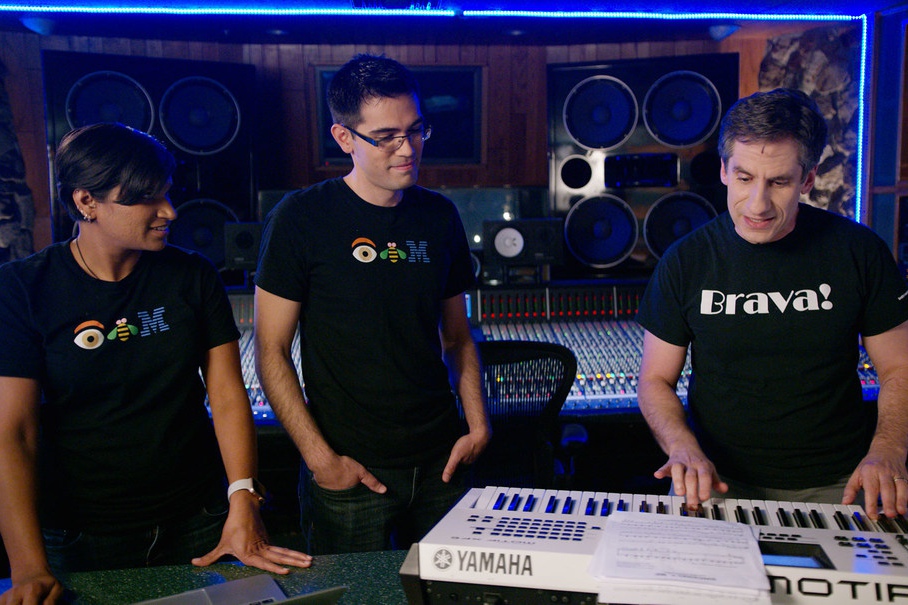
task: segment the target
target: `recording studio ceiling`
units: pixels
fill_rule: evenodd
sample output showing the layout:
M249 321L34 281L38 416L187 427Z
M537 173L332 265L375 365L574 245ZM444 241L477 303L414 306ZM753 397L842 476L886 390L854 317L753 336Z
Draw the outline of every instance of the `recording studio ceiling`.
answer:
M392 44L451 43L549 44L717 39L735 30L742 36L771 24L807 22L819 15L866 15L904 9L905 0L829 0L819 3L814 0L759 0L737 9L746 15L730 14L727 1L707 0L680 2L659 1L647 3L643 14L639 3L584 0L566 3L549 0L449 0L417 2L406 0L330 0L320 3L306 3L306 9L321 6L333 9L378 9L374 15L307 14L130 14L124 11L89 12L53 11L53 6L121 6L131 8L154 5L155 10L175 8L272 8L299 11L301 3L279 0L245 5L221 0L188 4L181 0L159 3L125 0L119 3L84 2L76 3L53 0L41 4L51 9L33 13L0 3L0 29L58 35L187 40L235 43ZM382 14L413 8L451 11L443 16L405 16ZM510 14L505 16L475 15L475 11L493 10L537 12L529 16ZM540 12L553 10L578 13L572 17L537 16ZM591 13L614 15L610 18L591 18ZM637 15L614 17L623 11Z

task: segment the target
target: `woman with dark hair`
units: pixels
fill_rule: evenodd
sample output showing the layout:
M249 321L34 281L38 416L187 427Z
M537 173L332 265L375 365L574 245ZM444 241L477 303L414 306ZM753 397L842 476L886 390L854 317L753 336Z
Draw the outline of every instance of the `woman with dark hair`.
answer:
M168 197L175 160L154 137L118 124L95 124L70 132L60 144L55 160L60 198L78 225L77 235L32 256L0 267L0 476L0 531L10 559L13 588L0 598L0 603L55 601L63 591L57 577L68 572L169 564L208 565L225 555L274 573L287 573L285 566L308 567L309 555L270 545L260 514L263 492L257 481L255 430L241 371L237 330L230 305L216 269L201 255L166 245L169 226L177 215ZM207 393L212 419L203 405Z

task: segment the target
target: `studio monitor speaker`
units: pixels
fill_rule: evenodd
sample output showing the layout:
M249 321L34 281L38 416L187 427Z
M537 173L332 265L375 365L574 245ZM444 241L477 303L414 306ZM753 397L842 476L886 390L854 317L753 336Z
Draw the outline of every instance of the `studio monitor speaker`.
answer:
M732 53L665 57L593 63L553 64L548 67L548 111L550 156L549 187L553 215L565 217L565 277L584 277L622 270L649 270L672 242L725 207L725 190L719 179L718 129L722 116L738 98L738 55Z
M225 268L230 269L252 271L256 270L262 233L262 222L238 222L234 223L228 222L225 226Z
M558 219L518 219L516 220L488 220L483 223L483 256L485 265L510 266L514 265L537 266L552 264L560 264L563 260L562 220Z
M53 151L65 133L77 127L98 122L118 122L154 135L173 153L178 163L169 197L180 214L173 229L183 244L192 247L206 238L200 235L207 227L223 233L223 225L216 226L211 223L218 220L254 221L254 197L255 181L253 160L251 94L255 85L254 66L242 64L56 51L42 51L47 117L47 139ZM73 225L53 193L54 240L59 241L69 236ZM224 262L223 234L218 241L203 244L196 248ZM191 224L179 226L180 221Z

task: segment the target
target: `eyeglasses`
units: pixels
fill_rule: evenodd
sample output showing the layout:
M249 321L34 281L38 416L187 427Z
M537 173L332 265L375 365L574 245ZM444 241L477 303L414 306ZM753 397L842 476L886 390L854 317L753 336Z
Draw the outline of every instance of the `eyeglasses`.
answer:
M345 125L342 126L348 130L354 135L373 146L384 152L392 152L396 151L402 147L404 140L407 140L412 146L425 141L430 138L432 130L430 126L420 127L409 131L404 135L388 136L375 139L368 137Z

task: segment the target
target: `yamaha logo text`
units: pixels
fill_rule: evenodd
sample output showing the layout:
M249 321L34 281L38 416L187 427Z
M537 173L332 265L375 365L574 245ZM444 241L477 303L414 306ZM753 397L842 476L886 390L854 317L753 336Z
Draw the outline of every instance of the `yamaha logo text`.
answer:
M433 560L435 567L441 570L446 570L455 566L461 572L465 572L515 576L533 576L532 556L524 553L502 553L487 551L476 551L472 550L464 551L458 550L455 557L450 550L443 548L436 551Z

